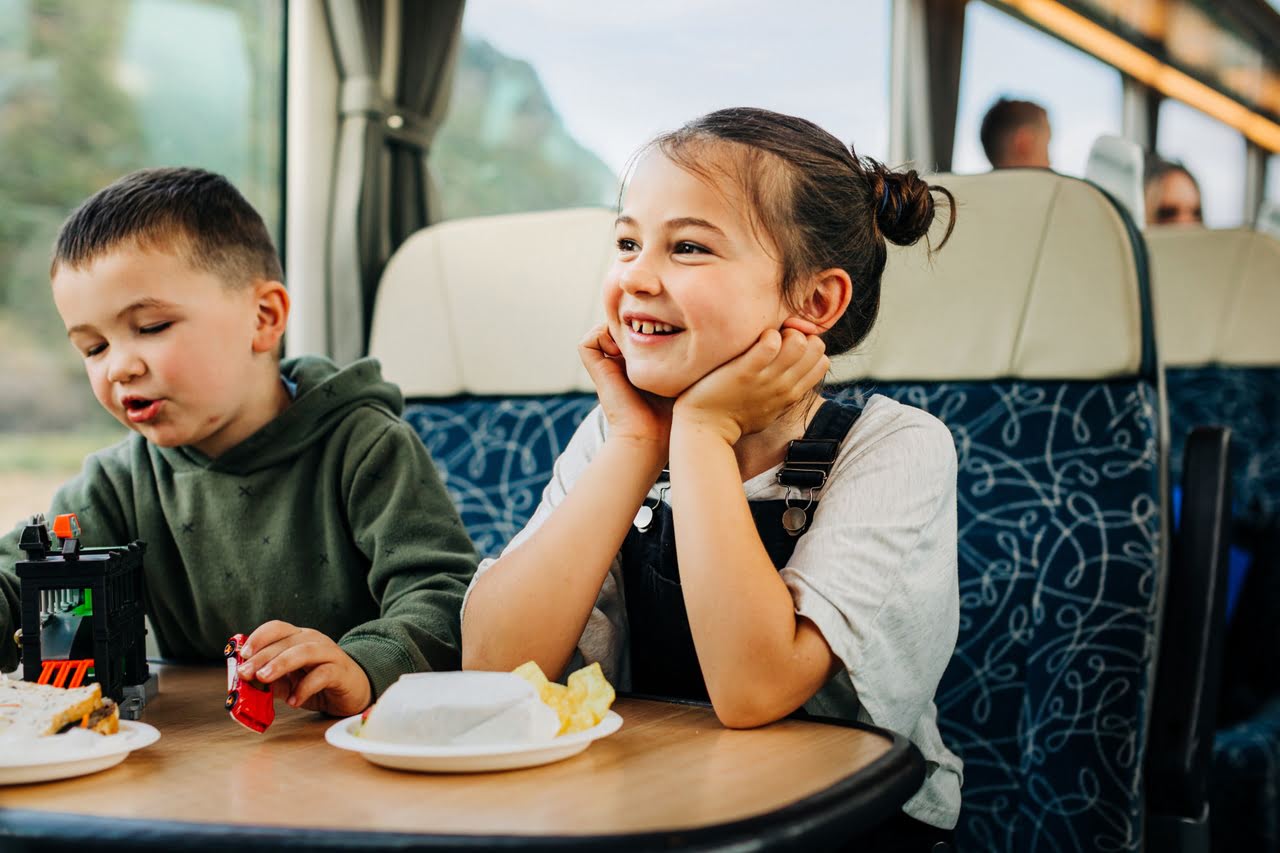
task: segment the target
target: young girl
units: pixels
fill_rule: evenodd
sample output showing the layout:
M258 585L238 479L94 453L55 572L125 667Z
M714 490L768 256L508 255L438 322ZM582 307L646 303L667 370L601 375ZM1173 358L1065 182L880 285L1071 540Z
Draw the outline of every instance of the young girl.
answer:
M710 114L652 142L639 156L616 222L617 255L603 288L607 322L588 333L579 350L600 398L561 456L535 515L496 561L483 562L463 602L463 668L508 670L532 658L550 675L563 673L576 654L600 663L617 686L641 693L709 700L726 727L759 727L797 710L867 721L908 735L927 760L927 780L887 831L897 840L944 841L959 816L961 763L939 739L933 695L954 648L958 623L955 450L948 428L924 412L875 395L862 410L823 400L816 392L833 356L863 341L877 314L887 240L906 246L924 237L934 217L933 189L952 200L948 191L863 158L807 120L741 107Z

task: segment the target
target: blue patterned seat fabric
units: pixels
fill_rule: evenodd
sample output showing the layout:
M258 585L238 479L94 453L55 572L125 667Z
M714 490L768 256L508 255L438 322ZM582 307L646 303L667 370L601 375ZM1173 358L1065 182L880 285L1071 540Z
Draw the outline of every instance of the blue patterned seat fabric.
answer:
M841 395L855 400L871 391L932 412L951 427L958 451L958 505L961 618L957 649L936 696L944 742L964 760L963 808L956 843L964 851L1135 851L1140 850L1145 709L1151 689L1160 521L1155 390L1147 383L1132 382L1006 382L883 384L846 389Z
M1212 850L1280 851L1280 781L1280 700L1276 700L1250 719L1215 733L1213 763L1210 773Z
M1280 418L1280 367L1205 366L1167 370L1167 384L1172 452L1170 458L1175 483L1180 482L1182 451L1188 431L1198 424L1223 424L1232 429L1231 461L1234 517L1246 524L1260 527L1280 521L1280 441L1275 437ZM1280 701L1254 717L1216 733L1210 789L1211 826L1215 850L1280 851Z
M932 412L950 426L958 448L961 618L959 645L937 695L943 737L965 762L964 808L957 834L962 851L1138 851L1140 838L1145 707L1151 688L1159 521L1155 393L1146 382L1117 382L900 384L834 389L836 395L853 400L872 390ZM591 394L524 398L460 398L410 404L405 416L426 443L482 555L495 556L535 510L555 459L596 400Z
M1280 422L1280 367L1208 366L1204 367L1169 369L1166 377L1171 437L1170 464L1175 483L1180 482L1183 445L1188 431L1197 424L1220 424L1232 429L1232 484L1236 517L1253 524L1264 524L1275 519L1280 511L1280 440L1276 437Z
M594 393L523 397L486 397L470 396L411 402L403 415L426 445L481 557L497 556L534 513L555 462L581 421L597 402Z

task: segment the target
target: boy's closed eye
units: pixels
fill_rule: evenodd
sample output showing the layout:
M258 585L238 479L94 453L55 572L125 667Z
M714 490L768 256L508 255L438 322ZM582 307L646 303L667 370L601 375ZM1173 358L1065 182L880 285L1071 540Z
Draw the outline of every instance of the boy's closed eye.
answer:
M172 326L173 321L166 321L162 322L154 323L139 327L136 333L144 335L154 335L162 332ZM105 352L108 346L107 342L96 342L82 349L82 353L87 358L91 358Z

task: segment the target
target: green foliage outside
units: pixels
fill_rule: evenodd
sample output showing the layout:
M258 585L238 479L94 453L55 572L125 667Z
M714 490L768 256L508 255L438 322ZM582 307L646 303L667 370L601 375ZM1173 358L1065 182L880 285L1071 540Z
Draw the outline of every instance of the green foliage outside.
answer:
M123 426L117 424L114 429L109 425L104 428L50 433L0 433L0 472L22 472L34 474L52 472L65 476L80 469L84 459L90 453L121 440L127 433Z
M120 435L122 429L93 400L79 357L68 343L47 289L50 251L62 220L84 198L134 168L163 165L196 165L228 175L279 233L282 148L283 0L0 0L0 301L0 470L60 469ZM615 203L619 180L606 164L569 135L531 65L507 56L480 39L465 38L459 50L449 114L432 149L431 164L446 218ZM14 433L49 436L46 449L36 440Z
M283 0L0 0L0 255L0 433L70 431L82 435L114 435L119 426L94 401L77 354L72 350L48 292L49 254L62 220L84 198L129 171L151 165L197 165L227 173L273 225L279 221L280 139ZM15 463L11 453L0 465Z
M597 205L612 206L616 201L619 179L599 157L582 146L568 133L534 70L528 63L506 56L481 39L465 38L459 52L448 116L431 151L431 169L439 189L445 219L493 214Z

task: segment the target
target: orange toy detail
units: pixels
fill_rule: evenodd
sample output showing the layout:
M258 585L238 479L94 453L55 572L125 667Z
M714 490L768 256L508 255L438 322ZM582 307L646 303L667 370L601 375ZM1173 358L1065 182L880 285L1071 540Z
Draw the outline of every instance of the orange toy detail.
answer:
M55 687L77 688L81 686L89 668L93 666L93 659L84 659L80 660L65 660L43 661L40 675L37 684L49 684Z
M71 538L79 538L80 534L80 528L77 517L74 513L60 514L55 518L53 529L54 535L60 540L65 540Z

